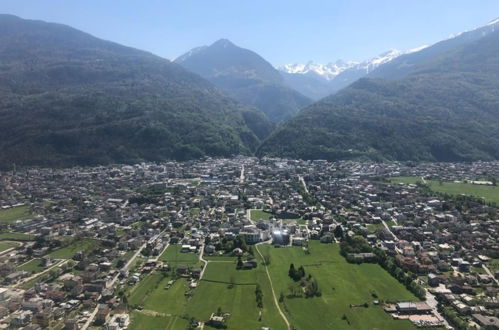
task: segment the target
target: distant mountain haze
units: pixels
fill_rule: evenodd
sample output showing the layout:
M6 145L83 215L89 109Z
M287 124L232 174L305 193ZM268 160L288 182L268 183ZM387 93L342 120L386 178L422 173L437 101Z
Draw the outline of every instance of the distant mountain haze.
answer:
M175 64L146 52L99 39L67 26L24 19L9 15L0 15L0 166L8 168L14 163L18 165L69 166L80 164L96 164L197 158L205 155L216 156L227 156L239 154L251 154L259 144L259 136L266 136L273 127L264 115L225 96L207 81Z
M280 73L270 63L254 52L235 45L227 39L220 39L211 45L196 48L177 58L173 61L190 71L198 74L210 81L228 95L246 105L254 106L263 112L272 120L277 123L281 122L291 117L304 107L311 104L311 100L298 92L288 87Z

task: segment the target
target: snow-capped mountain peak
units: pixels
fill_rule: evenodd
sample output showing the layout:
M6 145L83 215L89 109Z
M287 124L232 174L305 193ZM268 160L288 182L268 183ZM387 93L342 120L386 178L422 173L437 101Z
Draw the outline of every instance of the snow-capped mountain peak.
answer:
M316 63L312 61L310 61L305 64L288 64L278 67L278 70L293 74L317 75L327 80L332 80L341 73L346 70L352 69L359 70L365 70L367 74L381 65L389 62L402 55L417 52L429 46L425 45L423 46L405 51L401 51L396 49L392 49L366 61L360 62L339 60L333 63L325 64Z
M337 60L335 63L321 64L310 61L305 64L287 64L277 68L280 70L288 73L310 75L317 75L327 80L331 80L332 79L342 72L359 64L358 62Z

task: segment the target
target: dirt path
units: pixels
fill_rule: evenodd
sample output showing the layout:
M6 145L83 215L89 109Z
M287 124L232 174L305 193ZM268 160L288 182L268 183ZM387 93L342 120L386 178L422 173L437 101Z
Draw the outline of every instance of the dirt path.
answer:
M279 305L277 297L275 293L273 285L269 271L267 265L265 265L265 268L266 272L270 285L274 301L275 304L279 312L279 313L286 324L288 329L288 330L292 330L289 322L286 316L281 309ZM255 245L256 250L262 259L263 260L264 260L263 256L259 250L258 246L265 243L259 243Z

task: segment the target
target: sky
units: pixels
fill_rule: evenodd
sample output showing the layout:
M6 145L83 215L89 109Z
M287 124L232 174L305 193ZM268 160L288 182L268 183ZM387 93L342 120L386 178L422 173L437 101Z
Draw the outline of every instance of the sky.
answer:
M437 42L453 34L479 27L499 17L499 0L284 0L0 0L0 13L11 14L26 18L66 24L89 33L97 37L148 51L160 56L171 59L178 56L195 47L210 44L221 38L227 38L237 45L255 51L275 66L291 63L304 63L311 60L320 63L334 62L339 59L360 61L368 59L391 49L406 50Z

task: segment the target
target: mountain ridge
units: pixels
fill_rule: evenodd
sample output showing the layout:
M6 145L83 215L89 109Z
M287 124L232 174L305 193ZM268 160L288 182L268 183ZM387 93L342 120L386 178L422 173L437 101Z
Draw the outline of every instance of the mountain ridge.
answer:
M33 20L25 20L12 15L0 15L0 148L2 155L0 166L6 168L15 163L21 166L41 165L46 166L66 166L103 164L117 162L136 162L144 160L188 159L208 156L228 156L234 154L251 154L260 141L246 123L250 109L225 96L207 81L169 61L149 53L100 39L65 25Z
M237 46L227 39L221 39L208 46L198 47L177 58L174 62L181 65L188 70L197 74L210 81L228 95L244 104L255 107L266 114L274 123L279 123L291 117L303 107L311 103L311 100L285 85L283 77L274 67L261 56L250 50Z

